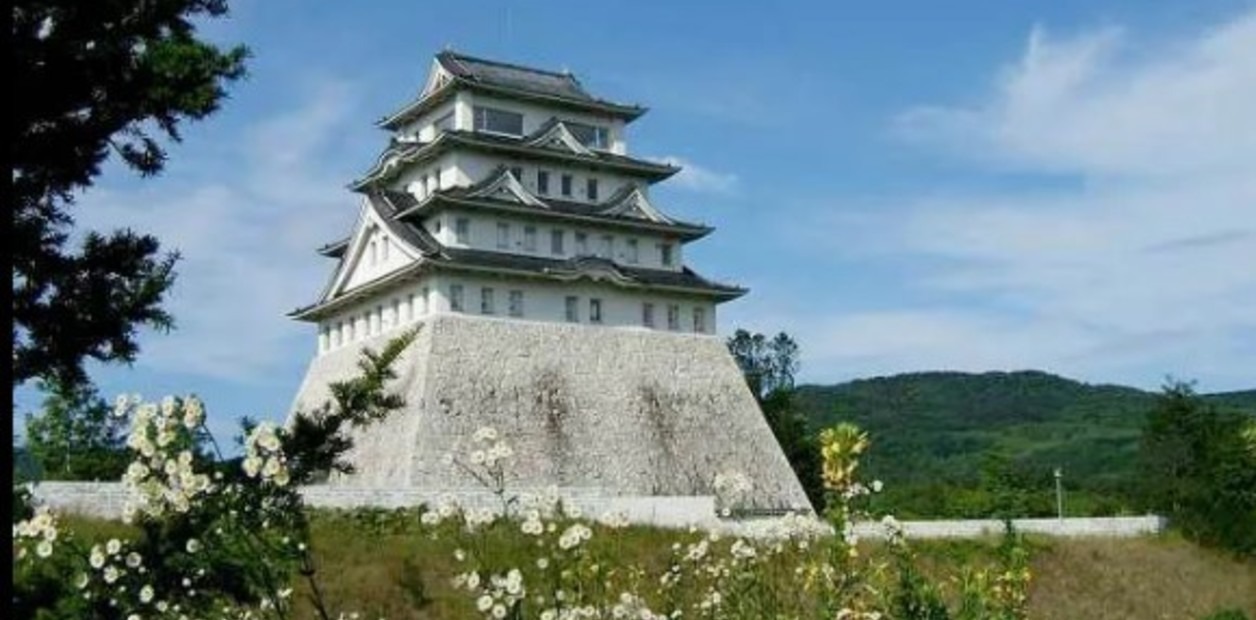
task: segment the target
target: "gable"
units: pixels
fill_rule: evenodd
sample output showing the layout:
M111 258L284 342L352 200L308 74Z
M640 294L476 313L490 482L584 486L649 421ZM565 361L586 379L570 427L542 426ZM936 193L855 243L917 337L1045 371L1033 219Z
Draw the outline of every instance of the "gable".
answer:
M369 200L364 200L361 213L338 269L322 300L329 300L412 264L421 258L421 252L402 239L393 234Z
M659 223L672 224L673 220L654 207L639 188L634 188L620 199L612 201L608 207L600 212L601 215L632 218Z
M526 189L510 171L503 167L487 182L483 186L468 193L468 197L475 198L486 198L544 208L549 208L545 203Z
M552 124L549 128L539 132L536 136L529 139L526 144L530 146L579 155L589 156L594 154L578 140L570 131L563 122L551 119Z

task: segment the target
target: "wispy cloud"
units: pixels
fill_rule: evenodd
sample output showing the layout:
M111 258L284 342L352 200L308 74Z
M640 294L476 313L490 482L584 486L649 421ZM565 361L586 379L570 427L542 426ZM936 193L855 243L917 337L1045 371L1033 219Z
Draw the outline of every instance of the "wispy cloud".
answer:
M670 155L655 159L659 162L681 167L681 171L669 180L669 186L689 191L701 193L730 194L735 192L739 184L738 176L734 174L716 171L699 165L681 157Z
M1106 28L1056 40L1035 27L1020 58L1000 70L992 89L967 106L931 105L910 109L896 118L893 131L912 142L940 149L980 168L1028 173L1029 180L1010 190L979 187L941 198L922 195L901 197L904 207L884 215L842 219L866 227L852 237L877 241L864 257L907 257L915 262L906 287L929 295L929 305L887 309L834 319L807 317L799 320L820 344L815 358L838 367L862 364L885 371L933 367L1045 367L1065 371L1141 377L1153 382L1167 372L1206 377L1222 387L1251 386L1251 362L1256 354L1256 184L1256 14L1252 11L1187 39L1140 46L1124 29ZM1078 179L1070 188L1048 180L1062 174Z
M201 164L223 166L217 157L198 162L193 154L176 159L165 176L127 190L100 188L84 195L81 221L85 226L99 228L126 226L156 235L166 248L179 251L178 278L167 307L177 319L177 329L168 335L146 337L137 367L242 381L264 381L268 373L295 354L308 353L310 331L283 315L312 298L328 269L311 250L346 230L356 211L355 197L342 187L351 171L333 167L344 164L341 158L328 156L356 113L355 89L340 80L323 79L297 90L299 99L281 114L264 118L216 138L217 143L231 145L230 164L217 173L196 169Z

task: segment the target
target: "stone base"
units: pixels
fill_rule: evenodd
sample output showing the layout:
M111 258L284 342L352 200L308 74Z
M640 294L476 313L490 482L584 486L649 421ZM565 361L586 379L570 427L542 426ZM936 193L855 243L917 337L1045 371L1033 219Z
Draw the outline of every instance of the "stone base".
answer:
M611 496L711 496L717 473L741 472L753 482L753 489L738 506L752 510L811 510L806 496L765 421L736 364L719 337L648 330L505 320L462 315L436 315L421 322L419 336L393 367L399 376L393 386L408 403L403 410L355 435L356 446L348 456L357 472L332 476L329 485L442 489L479 486L473 479L441 458L452 452L463 454L477 428L494 426L516 452L508 482L520 488L549 486L595 488ZM328 397L327 383L353 376L362 347L381 348L388 336L381 336L314 358L295 399L294 411L313 409Z

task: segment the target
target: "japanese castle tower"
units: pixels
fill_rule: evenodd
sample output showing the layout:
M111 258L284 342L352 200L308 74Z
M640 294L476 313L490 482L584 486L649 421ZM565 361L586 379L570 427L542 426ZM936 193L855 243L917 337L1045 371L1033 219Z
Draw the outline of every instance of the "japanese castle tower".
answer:
M717 304L743 296L747 290L706 279L684 264L685 245L712 233L712 227L672 218L650 200L650 186L676 174L680 168L629 155L625 129L647 109L594 97L572 74L525 67L444 51L435 56L424 88L415 99L377 123L392 134L382 154L350 188L359 195L359 216L350 234L317 250L335 265L316 302L289 315L317 326L316 353L295 400L293 412L312 409L328 397L327 383L352 376L363 347L377 348L403 330L418 327L418 337L398 363L397 388L408 402L404 411L357 433L353 474L333 476L329 484L357 487L447 490L475 485L442 457L481 426L492 426L511 440L519 459L515 473L519 487L557 486L614 496L711 495L715 475L737 471L755 484L745 508L782 509L809 506L802 490L716 330Z

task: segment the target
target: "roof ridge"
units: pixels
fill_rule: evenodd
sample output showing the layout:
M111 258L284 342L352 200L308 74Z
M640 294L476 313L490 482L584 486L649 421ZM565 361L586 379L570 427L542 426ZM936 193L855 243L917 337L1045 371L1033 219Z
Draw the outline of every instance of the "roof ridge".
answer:
M557 71L491 59L471 55L448 49L438 53L438 56L444 56L456 61L460 61L464 60L506 68L528 71L536 73L572 79L577 85L581 85L579 81L571 71Z

